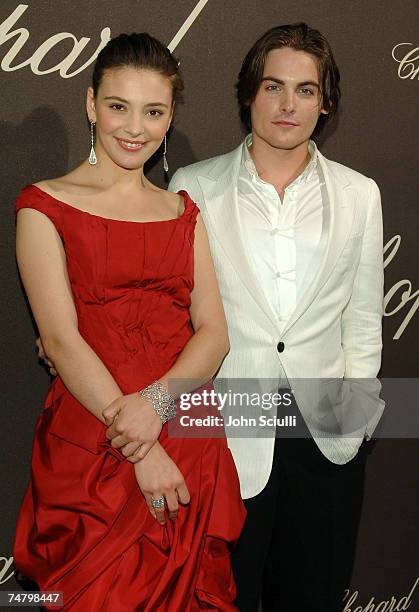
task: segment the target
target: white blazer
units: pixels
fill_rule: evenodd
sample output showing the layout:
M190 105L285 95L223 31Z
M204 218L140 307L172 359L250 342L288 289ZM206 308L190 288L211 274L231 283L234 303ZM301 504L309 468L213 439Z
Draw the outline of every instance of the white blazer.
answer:
M330 205L329 229L326 246L313 272L313 277L282 332L248 259L241 229L240 210L237 193L238 178L244 143L231 152L181 168L174 175L169 186L171 191L186 190L199 207L207 230L227 320L231 348L217 375L219 379L253 378L258 379L279 379L283 369L293 386L298 405L322 453L332 462L342 465L354 457L364 437L370 437L382 413L384 401L377 399L380 387L376 377L380 367L382 343L381 323L383 312L383 244L380 193L374 181L340 164L328 160L319 153L319 162L323 172ZM315 393L309 381L315 379L344 379L369 379L360 393L372 401L364 425L351 437L316 437L317 427L309 419L315 408ZM246 498L256 496L267 483L272 466L274 438L234 438L227 439L240 477L242 496ZM283 342L283 352L278 352L277 344Z

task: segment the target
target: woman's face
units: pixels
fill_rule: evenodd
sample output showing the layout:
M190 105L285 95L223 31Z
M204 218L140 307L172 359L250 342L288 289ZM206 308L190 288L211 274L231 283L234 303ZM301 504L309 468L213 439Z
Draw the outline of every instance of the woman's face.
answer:
M169 78L155 71L130 67L121 67L105 70L95 98L91 87L87 91L87 112L90 121L96 122L96 140L95 149L99 162L106 156L122 169L133 170L141 168L159 147L170 125L173 112L173 92Z

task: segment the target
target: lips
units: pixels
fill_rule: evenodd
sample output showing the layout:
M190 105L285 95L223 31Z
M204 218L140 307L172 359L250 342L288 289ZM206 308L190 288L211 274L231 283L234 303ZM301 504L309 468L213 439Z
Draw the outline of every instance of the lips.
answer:
M282 120L281 121L277 121L271 122L275 125L278 125L282 127L297 127L298 125L298 124L293 122Z
M142 141L135 141L124 139L116 138L116 139L118 143L121 147L122 148L127 151L134 152L141 150L145 145L146 143Z

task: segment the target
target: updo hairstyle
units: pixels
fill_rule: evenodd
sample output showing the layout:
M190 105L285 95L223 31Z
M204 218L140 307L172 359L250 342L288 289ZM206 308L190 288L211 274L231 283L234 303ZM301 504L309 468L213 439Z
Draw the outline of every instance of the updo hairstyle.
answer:
M183 87L183 82L179 70L179 63L164 44L147 33L136 33L128 34L124 33L111 39L99 53L94 66L92 78L92 85L95 98L105 71L113 68L128 67L155 71L167 77L171 82L174 101Z

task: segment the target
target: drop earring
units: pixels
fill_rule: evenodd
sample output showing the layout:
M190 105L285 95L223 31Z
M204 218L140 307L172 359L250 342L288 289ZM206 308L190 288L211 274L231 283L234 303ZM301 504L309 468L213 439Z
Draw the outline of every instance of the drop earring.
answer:
M164 145L163 160L163 164L164 172L168 174L169 168L167 160L167 138L165 134L164 139Z
M92 165L96 165L97 163L97 158L94 147L94 131L95 125L96 125L94 121L90 121L90 127L91 143L91 147L90 154L88 160L89 164Z

